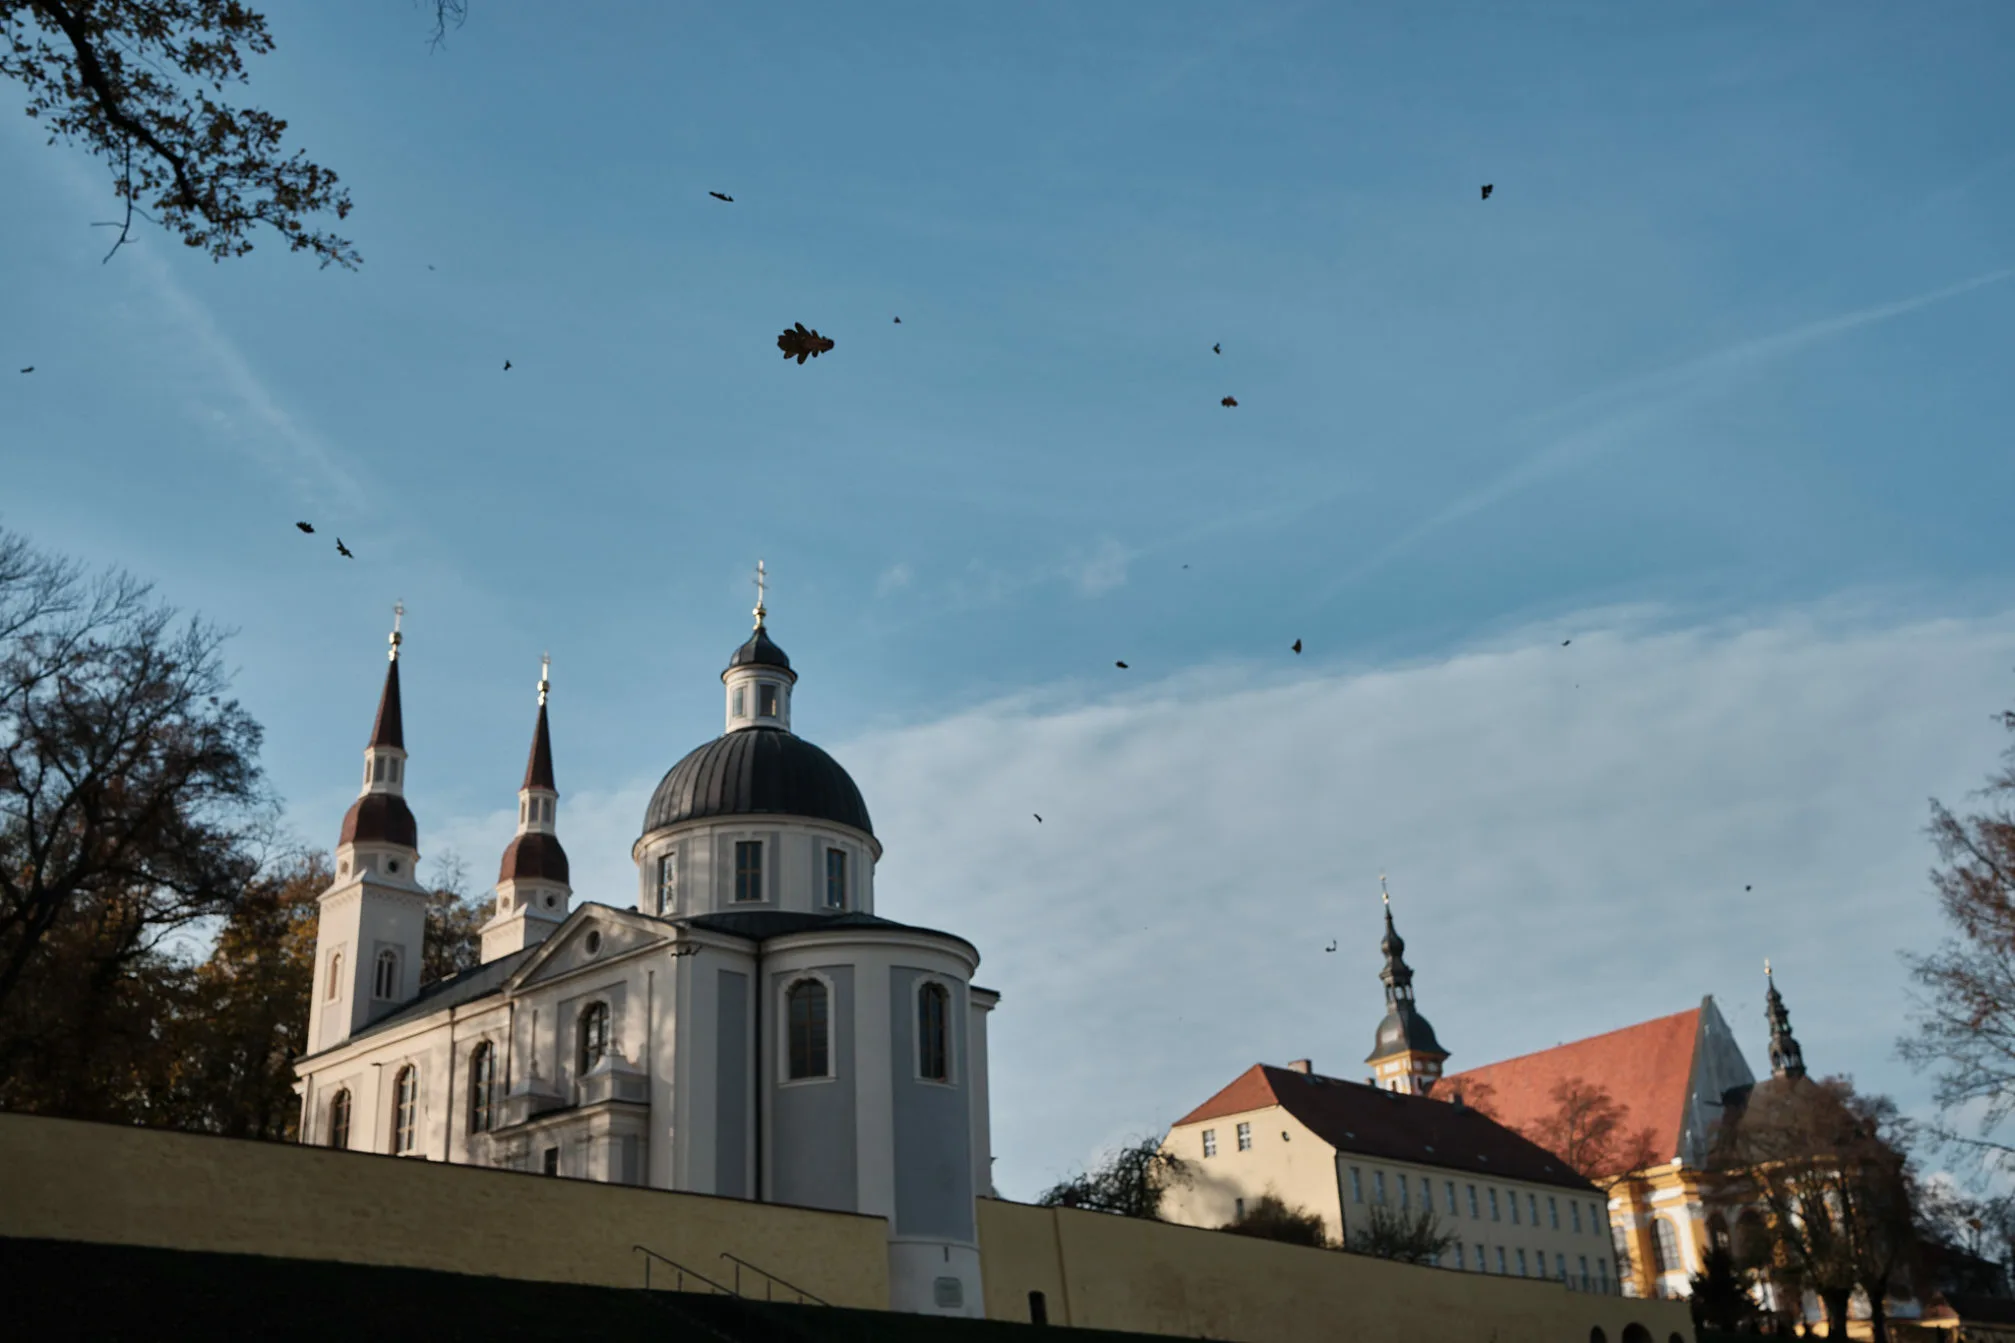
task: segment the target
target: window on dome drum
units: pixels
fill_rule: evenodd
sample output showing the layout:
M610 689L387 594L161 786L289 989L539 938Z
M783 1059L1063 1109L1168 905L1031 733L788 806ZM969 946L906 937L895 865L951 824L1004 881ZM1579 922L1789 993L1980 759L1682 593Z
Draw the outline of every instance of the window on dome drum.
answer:
M1551 1229L1559 1229L1560 1225L1557 1202L1555 1196L1549 1196L1548 1205L1549 1224Z
M1207 1129L1202 1131L1202 1149L1204 1158L1213 1158L1216 1154L1216 1135L1214 1129Z
M607 1003L598 1001L586 1007L582 1012L579 1022L578 1072L583 1075L592 1070L607 1054L609 1039L609 1009Z
M658 893L658 912L665 915L676 908L676 850L671 850L659 856L657 881Z
M399 980L398 954L394 950L386 949L379 952L376 962L374 978L374 996L381 1000L390 1000L396 997Z
M1678 1270L1682 1263L1674 1230L1670 1222L1664 1218L1656 1218L1654 1222L1653 1248L1654 1252L1654 1270L1661 1274Z
M469 1064L470 1106L468 1129L471 1133L487 1132L492 1126L494 1087L494 1052L490 1043L482 1041L472 1051Z
M337 1091L330 1103L327 1145L337 1149L345 1149L349 1146L351 1103L351 1093L345 1088Z
M919 1074L926 1080L949 1081L948 1035L949 994L942 984L926 983L918 994Z
M825 860L826 869L825 906L831 909L846 909L846 852L840 849L827 848Z
M778 710L778 690L776 685L765 683L758 686L758 712L761 717L776 717Z
M824 983L816 979L802 979L791 985L787 995L788 1027L788 1078L794 1080L828 1076L828 1032L829 1016L828 993Z
M400 1068L395 1081L395 1114L393 1150L395 1154L410 1153L414 1148L416 1132L417 1090L417 1072L412 1064Z
M763 899L762 866L762 841L737 841L735 847L735 901L758 901Z
M342 952L338 950L332 952L328 966L326 997L331 1000L337 998L342 966Z
M737 718L745 716L745 689L737 686L732 693L732 715Z
M1237 1149L1241 1151L1251 1150L1252 1145L1251 1126L1249 1122L1239 1122L1236 1127Z

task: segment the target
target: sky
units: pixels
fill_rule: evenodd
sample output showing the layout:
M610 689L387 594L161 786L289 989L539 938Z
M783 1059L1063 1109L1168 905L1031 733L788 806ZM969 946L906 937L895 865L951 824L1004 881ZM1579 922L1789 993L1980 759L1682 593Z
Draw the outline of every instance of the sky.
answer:
M458 854L480 885L510 836L542 652L550 652L561 822L581 899L634 902L628 851L657 778L721 728L718 672L748 629L756 560L768 566L770 628L801 674L793 725L849 766L884 842L877 912L968 936L991 989L996 1187L1025 1199L1124 1138L1158 1132L1257 1060L1358 1077L1380 1013L1378 875L1388 875L1421 1006L1460 1069L1687 1008L1713 994L1755 1068L1767 1068L1760 961L1772 957L1808 1061L1929 1114L1929 1083L1894 1058L1911 987L1899 954L1936 942L1927 799L1964 806L2006 744L1990 715L2015 703L2015 377L2015 91L2004 77L2015 12L1990 0L1915 12L1813 4L1120 5L597 6L591 21L480 0L439 51L419 6L266 4L276 45L242 92L350 189L361 271L323 270L272 238L220 265L151 230L107 261L105 169L0 108L0 522L52 551L144 576L168 602L235 630L226 654L293 830L327 847L352 794L399 600L410 786L427 861ZM800 368L773 343L795 321L838 343Z

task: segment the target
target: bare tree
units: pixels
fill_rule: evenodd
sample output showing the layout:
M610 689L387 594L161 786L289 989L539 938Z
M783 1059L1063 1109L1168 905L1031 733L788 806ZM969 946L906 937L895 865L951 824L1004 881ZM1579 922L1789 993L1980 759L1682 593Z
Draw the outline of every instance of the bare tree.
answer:
M118 572L86 582L74 567L35 552L9 533L0 530L0 799L0 1083L4 1083L28 1042L15 1027L29 1018L18 996L53 938L81 957L72 969L102 987L128 965L157 954L164 937L201 919L228 913L257 871L272 812L256 760L261 730L235 701L223 700L229 682L216 656L223 635L152 601L149 588Z
M458 855L448 851L434 861L439 873L432 880L425 913L422 983L430 983L480 965L481 926L487 915L485 904L466 895L466 867Z
M1942 864L1931 878L1947 923L1955 933L1929 955L1905 958L1920 991L1914 998L1913 1033L1899 1042L1899 1051L1915 1068L1934 1072L1936 1101L1947 1114L1976 1106L1981 1117L1973 1133L1961 1133L1947 1125L1936 1136L1965 1147L1987 1165L2009 1166L2015 1147L1994 1137L1995 1129L2015 1111L2015 743L2003 755L2003 766L1977 795L1984 805L1975 814L1959 817L1934 799L1929 830ZM1996 716L2004 728L2015 734L2015 710Z
M50 142L81 143L111 169L115 197L125 208L108 258L130 239L134 215L179 232L187 246L207 250L215 261L252 251L251 231L261 224L277 231L294 251L309 251L328 264L355 270L362 260L350 242L305 222L321 212L345 219L352 206L335 173L296 153L284 157L280 142L288 123L262 110L215 101L229 83L245 83L244 56L266 54L274 46L264 18L239 0L0 0L0 75L20 82L27 94L26 112L48 128ZM441 29L466 6L444 0L438 6Z
M1431 1265L1459 1242L1459 1235L1444 1232L1433 1209L1425 1206L1415 1212L1399 1212L1382 1205L1374 1205L1366 1225L1348 1237L1347 1248L1353 1252L1415 1264Z
M1071 1207L1157 1221L1166 1191L1192 1177L1188 1162L1160 1148L1160 1140L1149 1136L1107 1154L1103 1165L1054 1185L1037 1199L1038 1205Z
M1630 1108L1616 1101L1608 1089L1578 1076L1561 1080L1549 1092L1555 1109L1521 1129L1524 1136L1562 1159L1570 1168L1588 1179L1605 1178L1631 1173L1658 1164L1654 1133L1649 1126L1629 1128Z

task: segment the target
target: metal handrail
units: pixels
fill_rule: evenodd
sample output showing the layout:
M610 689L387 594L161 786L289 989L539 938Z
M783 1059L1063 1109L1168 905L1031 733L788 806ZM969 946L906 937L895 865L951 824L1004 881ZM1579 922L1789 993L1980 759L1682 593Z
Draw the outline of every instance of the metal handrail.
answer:
M736 1265L734 1294L740 1298L740 1271L744 1267L763 1276L766 1280L766 1300L774 1300L772 1285L781 1285L797 1295L800 1305L808 1300L822 1306L831 1306L829 1302L799 1287L760 1267L727 1252L721 1252L720 1257L728 1259Z
M724 1286L666 1256L641 1245L633 1245L633 1252L639 1252L645 1255L645 1290L650 1290L650 1279L651 1261L655 1259L673 1267L678 1273L676 1290L683 1290L683 1278L689 1275L713 1289L716 1293L739 1297L740 1293Z

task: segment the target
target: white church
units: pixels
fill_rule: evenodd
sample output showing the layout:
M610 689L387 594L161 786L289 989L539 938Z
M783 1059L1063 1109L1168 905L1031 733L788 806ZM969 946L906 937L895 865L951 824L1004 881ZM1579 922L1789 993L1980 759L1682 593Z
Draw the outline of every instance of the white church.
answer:
M999 994L971 983L980 955L965 939L876 916L874 874L881 850L859 789L837 761L790 730L796 674L767 631L760 596L754 631L724 669L726 731L673 765L654 791L632 850L639 881L633 907L575 900L559 832L544 671L515 835L505 849L478 967L427 985L419 983L425 906L415 820L406 802L397 623L359 795L342 822L333 884L320 898L307 1052L296 1063L303 1143L875 1215L889 1219L891 1304L900 1311L983 1316L974 1196L991 1191L986 1022Z

